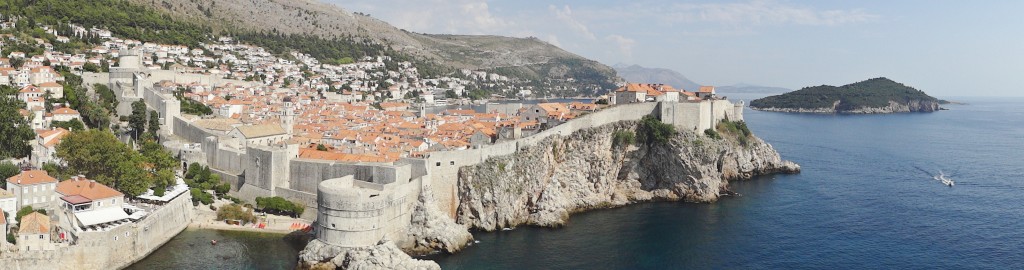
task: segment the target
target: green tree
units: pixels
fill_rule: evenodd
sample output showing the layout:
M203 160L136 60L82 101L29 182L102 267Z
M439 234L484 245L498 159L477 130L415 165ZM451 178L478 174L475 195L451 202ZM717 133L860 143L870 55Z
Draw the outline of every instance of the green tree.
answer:
M116 139L113 134L108 131L93 129L89 130L73 132L64 138L57 148L56 156L65 162L69 173L74 174L80 174L116 189L132 197L139 195L149 187L153 176L144 169L145 158Z
M317 144L317 148L315 148L319 151L328 151L328 148L322 144Z
M51 123L51 127L58 127L66 129L71 131L75 131L84 130L85 126L80 120L76 119L71 119L73 120L65 121L52 121Z
M159 117L159 113L155 111L151 110L149 116L148 128L147 132L153 137L157 137L157 132L158 132L160 128Z
M145 103L141 100L136 101L131 104L132 112L128 120L128 124L133 133L133 138L138 139L142 134L145 131L147 119L147 112Z
M7 161L3 161L5 162L0 162L0 188L6 189L6 179L16 175L20 173L21 171L19 167L12 163Z
M676 134L675 126L668 124L662 122L653 116L648 115L643 117L638 128L637 136L640 141L648 144L657 143L663 143L668 142L669 139Z
M28 123L18 110L24 107L24 103L12 97L4 95L0 97L0 159L15 158L20 158L28 156L31 151L31 146L27 143L34 138L35 134Z

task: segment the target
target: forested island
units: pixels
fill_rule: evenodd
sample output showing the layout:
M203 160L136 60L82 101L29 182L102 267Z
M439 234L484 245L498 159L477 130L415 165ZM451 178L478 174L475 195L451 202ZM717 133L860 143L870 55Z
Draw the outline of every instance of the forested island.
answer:
M771 96L751 101L750 106L754 110L789 112L816 113L885 113L908 112L931 112L943 109L939 105L945 102L929 95L922 91L883 77L879 77L837 87L828 85L808 87L780 95Z

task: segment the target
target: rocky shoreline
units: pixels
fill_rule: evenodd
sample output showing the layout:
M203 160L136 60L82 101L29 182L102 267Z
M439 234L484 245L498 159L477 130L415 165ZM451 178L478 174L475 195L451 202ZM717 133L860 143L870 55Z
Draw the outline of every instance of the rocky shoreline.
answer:
M616 142L616 138L626 133L635 135L639 130L637 121L624 121L578 131L568 136L554 135L510 155L492 158L483 163L459 168L458 188L459 202L454 220L437 210L429 190L422 193L412 215L412 222L407 238L381 242L371 247L348 249L330 246L314 239L300 254L298 269L438 269L436 262L413 259L409 254L419 255L434 252L456 253L472 240L471 229L491 231L524 225L555 227L563 225L573 213L651 201L678 201L708 203L736 193L729 190L729 182L775 173L798 173L799 165L782 159L771 145L752 135L724 134L718 139L688 131L679 132L664 142L640 143Z
M566 137L554 136L509 156L494 158L478 165L460 168L459 178L460 202L456 218L457 222L478 229L490 231L523 225L548 226L561 226L568 220L570 214L588 210L620 206L638 202L661 201L714 202L723 194L729 194L729 181L749 179L755 176L779 172L794 173L799 171L799 166L794 163L782 160L770 145L753 136L743 146L736 137L726 136L722 139L714 139L688 131L681 132L665 143L616 144L613 139L615 131L636 131L637 122L620 122L604 126L583 130Z
M764 108L751 106L752 109L762 111L797 113L835 114L839 113L846 114L882 114L895 113L918 112L933 112L945 109L940 106L940 102L921 100L913 100L906 103L900 103L893 101L889 101L889 105L882 107L863 107L853 110L836 110L840 102L836 101L831 108L827 107L810 109L804 108L778 108L772 107Z

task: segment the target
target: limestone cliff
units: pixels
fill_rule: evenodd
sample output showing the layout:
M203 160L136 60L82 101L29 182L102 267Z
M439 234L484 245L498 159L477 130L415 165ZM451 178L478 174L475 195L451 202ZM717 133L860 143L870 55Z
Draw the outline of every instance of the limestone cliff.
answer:
M567 136L552 136L535 145L520 150L516 154L489 159L485 163L460 168L458 186L460 201L456 218L458 223L485 230L493 230L521 225L556 226L564 224L570 214L588 209L612 207L636 202L658 200L681 200L693 202L711 202L728 193L729 181L747 179L757 175L779 172L799 172L799 165L781 159L778 153L768 144L756 137L747 138L743 144L734 136L726 136L722 139L714 139L691 132L681 132L662 143L615 143L615 132L636 132L638 122L620 122L579 131Z
M423 255L440 251L451 253L457 252L469 242L473 240L472 236L464 225L457 224L449 217L442 212L432 203L427 203L434 201L433 196L430 189L423 189L413 210L411 217L411 224L407 230L408 234L407 238L411 243L402 246L403 249L412 254Z

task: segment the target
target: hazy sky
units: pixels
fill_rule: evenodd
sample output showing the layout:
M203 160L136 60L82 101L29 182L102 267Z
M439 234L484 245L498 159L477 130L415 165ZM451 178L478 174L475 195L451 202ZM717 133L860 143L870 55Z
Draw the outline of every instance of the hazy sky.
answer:
M702 84L721 85L744 83L795 89L820 84L841 85L883 75L938 96L1024 96L1024 1L795 1L773 0L709 1L614 1L600 0L578 1L392 0L320 0L336 4L348 10L368 13L400 28L422 33L489 34L523 37L534 36L580 55L610 65L621 63L673 69Z

